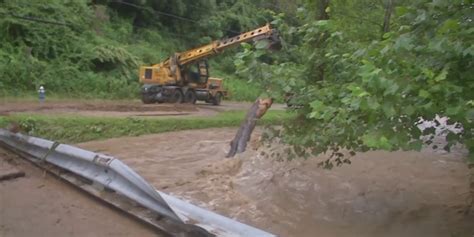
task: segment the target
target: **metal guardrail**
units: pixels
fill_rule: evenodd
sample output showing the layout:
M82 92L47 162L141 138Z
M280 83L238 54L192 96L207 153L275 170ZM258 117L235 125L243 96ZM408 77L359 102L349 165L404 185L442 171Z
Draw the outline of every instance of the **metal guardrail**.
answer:
M274 235L204 209L154 189L151 185L129 167L116 158L44 139L11 132L0 128L0 143L10 149L28 156L29 159L36 163L51 165L70 172L89 181L91 185L99 190L104 189L119 194L120 198L125 198L143 207L148 211L157 214L160 218L148 218L147 222L167 233L176 236L214 236L235 237L239 236L252 237L269 237ZM58 175L77 185L76 179L67 175ZM121 204L117 204L116 197L107 201L120 208L124 209ZM95 195L101 199L105 195ZM140 219L144 215L134 215ZM89 193L96 192L88 188Z

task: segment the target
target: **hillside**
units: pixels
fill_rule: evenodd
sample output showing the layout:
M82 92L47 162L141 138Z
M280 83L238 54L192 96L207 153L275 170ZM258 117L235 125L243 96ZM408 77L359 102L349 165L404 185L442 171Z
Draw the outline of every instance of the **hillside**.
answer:
M139 85L137 72L140 65L157 63L177 51L185 50L223 37L227 37L268 22L271 18L269 14L257 14L264 6L263 1L214 1L202 0L189 3L185 1L115 1L111 0L97 1L19 1L8 0L0 2L0 45L0 95L15 96L34 95L39 85L45 85L48 93L62 97L93 98L138 98ZM216 60L211 61L212 67L211 75L227 78L227 88L231 90L232 99L243 100L252 100L260 94L260 90L242 78L238 78L234 75L235 69L233 58L238 48L227 52Z

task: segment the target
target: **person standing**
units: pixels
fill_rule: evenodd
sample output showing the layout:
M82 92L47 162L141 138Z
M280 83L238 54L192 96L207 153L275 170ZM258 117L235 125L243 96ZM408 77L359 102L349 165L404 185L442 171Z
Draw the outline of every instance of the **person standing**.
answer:
M44 102L45 98L45 90L43 86L40 86L39 90L38 91L39 96L39 100L41 104Z

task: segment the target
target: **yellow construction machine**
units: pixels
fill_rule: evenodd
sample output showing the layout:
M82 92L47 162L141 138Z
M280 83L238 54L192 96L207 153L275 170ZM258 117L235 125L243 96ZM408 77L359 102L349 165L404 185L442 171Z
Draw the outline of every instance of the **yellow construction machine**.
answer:
M139 76L140 81L143 85L141 91L143 103L147 104L152 103L162 103L166 102L175 103L195 103L199 100L216 105L220 104L223 97L227 96L227 91L223 89L222 79L209 77L209 68L207 59L218 54L231 47L239 45L243 42L256 41L264 39L269 40L269 47L275 48L281 46L277 32L268 24L264 26L238 35L233 37L214 41L208 44L187 51L176 53L162 62L151 66L141 66Z

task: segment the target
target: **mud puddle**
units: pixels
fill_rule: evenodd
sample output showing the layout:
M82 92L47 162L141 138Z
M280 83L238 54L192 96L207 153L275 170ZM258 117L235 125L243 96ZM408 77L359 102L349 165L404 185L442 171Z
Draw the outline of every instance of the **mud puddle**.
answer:
M322 236L472 236L474 232L474 215L463 215L468 193L468 170L463 160L465 154L462 150L449 154L438 153L428 150L421 152L370 152L358 155L352 159L353 164L329 171L318 168L317 163L321 157L304 161L280 162L259 156L260 152L251 148L237 159L224 159L229 142L234 136L235 128L184 131L136 137L112 139L79 144L84 148L114 155L136 170L157 188L222 214L281 236L299 236L303 237ZM252 141L253 147L259 142Z

